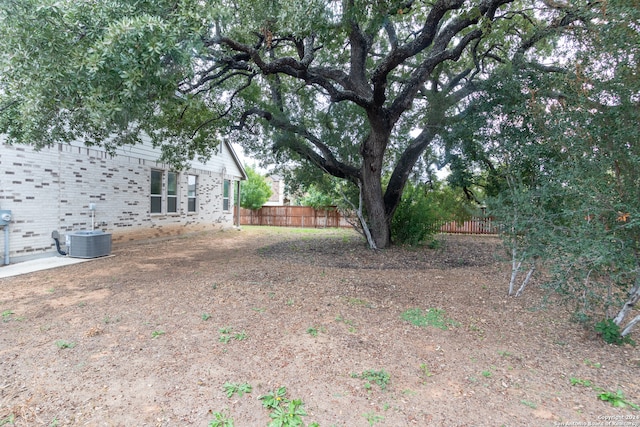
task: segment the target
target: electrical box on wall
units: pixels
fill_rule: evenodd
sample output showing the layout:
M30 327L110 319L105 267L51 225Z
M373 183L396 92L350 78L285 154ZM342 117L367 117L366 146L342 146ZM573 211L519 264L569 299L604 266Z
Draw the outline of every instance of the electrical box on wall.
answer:
M5 226L9 224L12 218L12 214L10 210L0 210L0 226Z

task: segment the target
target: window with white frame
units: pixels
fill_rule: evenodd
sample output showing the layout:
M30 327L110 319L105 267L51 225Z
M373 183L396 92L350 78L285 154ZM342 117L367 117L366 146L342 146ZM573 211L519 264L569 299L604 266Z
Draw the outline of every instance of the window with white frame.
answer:
M162 213L162 196L163 172L159 170L151 170L151 179L150 192L151 196L150 205L150 213Z
M230 209L230 190L231 184L230 180L225 179L223 185L223 210L225 211L229 211Z
M197 175L188 175L188 195L187 212L196 212L197 204L196 193L197 195Z
M174 172L168 172L167 177L167 213L174 213L178 212L178 174Z

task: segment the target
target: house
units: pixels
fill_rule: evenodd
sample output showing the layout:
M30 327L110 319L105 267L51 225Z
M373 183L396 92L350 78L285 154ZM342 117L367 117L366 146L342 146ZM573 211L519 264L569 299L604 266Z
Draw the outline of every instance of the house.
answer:
M236 154L229 143L222 142L207 162L192 161L188 170L176 171L169 165L158 162L160 152L149 143L120 148L114 156L99 147L88 147L81 143L60 144L38 151L28 145L8 145L0 142L0 211L11 211L11 220L3 227L5 232L4 254L12 263L56 254L56 246L51 234L56 229L61 236L83 230L100 230L110 234L113 243L139 239L182 234L188 232L232 227L236 221L234 207L241 181L246 179L246 174Z
M264 204L264 206L283 206L289 203L289 201L285 194L285 183L284 178L278 175L271 175L266 177L265 176L265 180L270 187L272 191L270 198Z

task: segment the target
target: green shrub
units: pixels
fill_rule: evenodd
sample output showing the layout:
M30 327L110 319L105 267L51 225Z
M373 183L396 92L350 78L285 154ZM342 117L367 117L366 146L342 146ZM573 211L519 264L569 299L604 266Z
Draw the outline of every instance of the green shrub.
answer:
M611 319L605 319L595 324L595 329L600 335L604 341L610 344L621 345L627 343L635 345L635 342L630 338L621 336L620 331L620 327Z
M398 244L419 245L432 241L435 234L439 232L440 226L447 221L461 221L470 217L467 203L450 188L437 183L428 185L408 183L405 188L402 199L395 212L391 225L392 240Z

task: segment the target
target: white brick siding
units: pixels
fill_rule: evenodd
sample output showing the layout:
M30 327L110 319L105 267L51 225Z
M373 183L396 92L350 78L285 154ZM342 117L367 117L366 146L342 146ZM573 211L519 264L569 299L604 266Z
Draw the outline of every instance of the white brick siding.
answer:
M223 178L233 182L230 197L232 207L235 194L235 182L244 178L244 173L230 147L226 144L206 163L194 162L191 169L178 172L178 212L166 214L166 172L171 170L169 166L156 162L158 152L147 146L123 149L114 157L99 149L85 147L78 144L62 144L36 152L31 146L15 145L11 146L0 143L0 209L11 209L13 219L9 226L10 256L12 262L55 253L55 244L51 237L52 230L58 230L63 237L68 232L92 229L92 213L89 208L90 202L95 204L94 228L111 233L114 242L176 234L192 231L229 227L233 225L233 211L222 212ZM151 169L164 170L163 197L163 214L150 214L150 187ZM187 212L187 175L197 175L196 212ZM0 246L4 252L4 236L1 234Z

